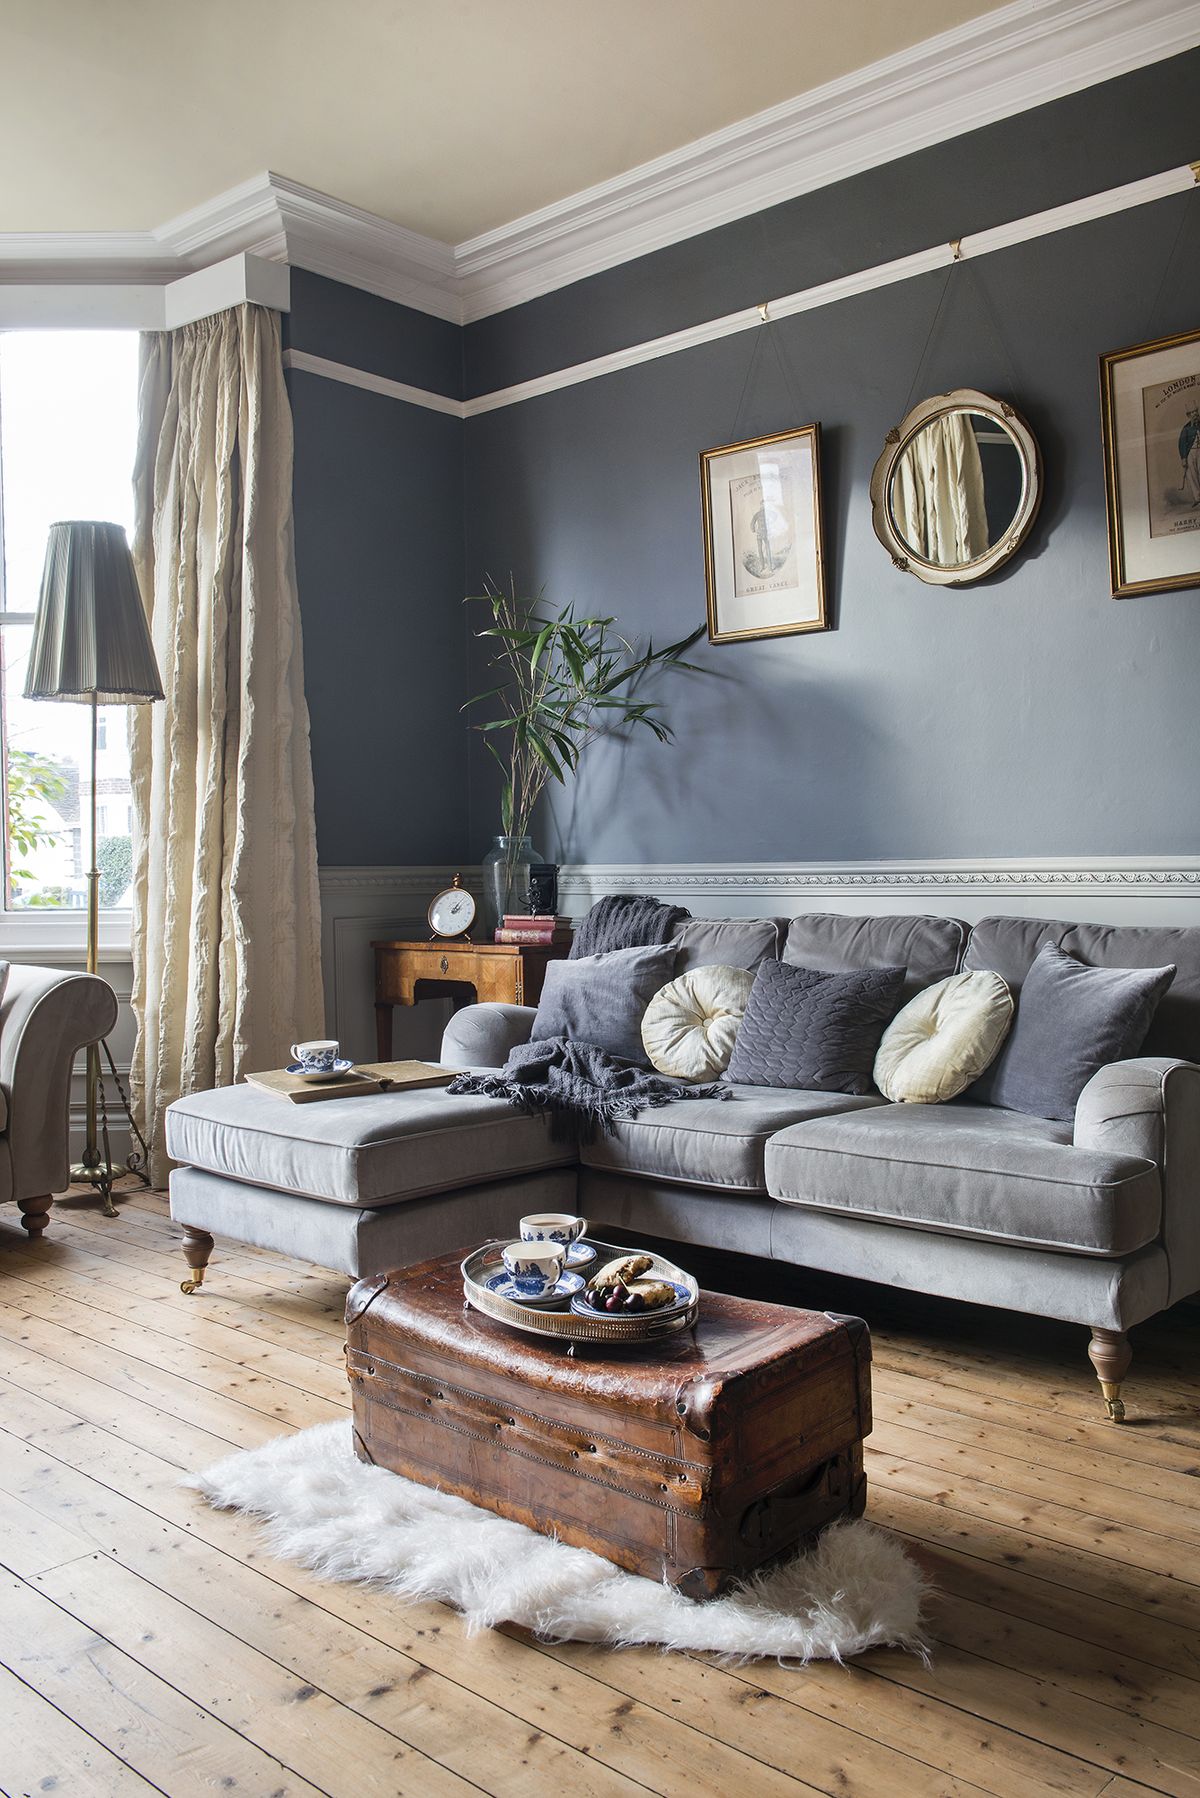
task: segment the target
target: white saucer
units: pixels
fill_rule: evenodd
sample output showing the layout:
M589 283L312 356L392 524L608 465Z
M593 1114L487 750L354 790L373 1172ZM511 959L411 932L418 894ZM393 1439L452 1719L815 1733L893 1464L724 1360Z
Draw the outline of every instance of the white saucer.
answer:
M298 1076L308 1081L317 1082L343 1077L353 1069L354 1065L353 1061L348 1059L338 1059L329 1070L307 1070L299 1063L290 1064L285 1071L290 1074Z
M489 1291L513 1303L540 1307L570 1299L583 1289L584 1281L581 1275L569 1271L562 1274L556 1285L535 1297L519 1292L507 1270L503 1270L484 1279L483 1285Z

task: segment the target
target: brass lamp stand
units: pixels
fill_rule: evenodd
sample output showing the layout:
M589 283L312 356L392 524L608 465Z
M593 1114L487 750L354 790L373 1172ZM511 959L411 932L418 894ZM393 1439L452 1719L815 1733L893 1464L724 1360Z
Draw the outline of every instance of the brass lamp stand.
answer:
M164 695L126 534L118 524L71 520L51 525L24 697L89 703L91 709L89 870L87 874L87 972L98 974L99 886L97 811L98 715L100 705L153 702ZM146 1144L132 1116L128 1095L115 1066L107 1039L86 1049L86 1140L82 1161L71 1168L71 1181L91 1185L99 1192L105 1216L117 1216L112 1194L114 1176L102 1053L137 1145L124 1165L149 1185Z

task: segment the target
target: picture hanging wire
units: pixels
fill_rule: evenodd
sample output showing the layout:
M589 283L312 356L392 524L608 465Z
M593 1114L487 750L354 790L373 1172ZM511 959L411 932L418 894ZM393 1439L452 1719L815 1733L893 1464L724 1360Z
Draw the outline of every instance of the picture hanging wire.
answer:
M739 430L747 400L765 340L770 344L790 404L789 421L797 427L812 422L803 413L798 385L779 340L779 322L770 318L768 300L756 304L763 329L753 331L753 345L734 418L727 440L731 444L740 441Z
M1163 272L1147 322L1146 331L1147 340L1153 340L1160 334L1158 329L1161 317L1161 310L1182 239L1185 226L1195 211L1194 195L1200 180L1200 162L1194 162L1190 164L1194 178L1192 188L1188 190L1179 211L1180 215Z
M990 294L973 266L972 260L963 254L961 237L950 240L951 262L947 268L937 306L900 417L907 417L918 397L918 389L935 339L942 323L948 300L966 284L970 286L977 298L987 329L997 348L1004 366L1011 396L1015 401L1019 388L1017 373Z

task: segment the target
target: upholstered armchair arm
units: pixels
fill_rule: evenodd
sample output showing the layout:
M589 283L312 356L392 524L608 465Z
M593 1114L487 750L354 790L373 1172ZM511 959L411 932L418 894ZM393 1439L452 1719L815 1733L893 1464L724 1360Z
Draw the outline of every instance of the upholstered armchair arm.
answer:
M445 1066L472 1070L500 1068L504 1065L512 1048L530 1040L536 1008L503 1003L488 1002L467 1006L454 1013L444 1033L440 1059Z
M69 1119L71 1079L75 1053L109 1033L117 1018L117 1001L110 986L97 976L12 964L0 1009L0 1080L8 1110L6 1137L14 1185L7 1196L19 1200L63 1190L70 1180Z
M1169 1303L1200 1289L1200 1065L1167 1057L1148 1057L1107 1065L1087 1083L1077 1103L1073 1141L1079 1147L1152 1160L1160 1169L1163 1205L1161 1239L1169 1257Z

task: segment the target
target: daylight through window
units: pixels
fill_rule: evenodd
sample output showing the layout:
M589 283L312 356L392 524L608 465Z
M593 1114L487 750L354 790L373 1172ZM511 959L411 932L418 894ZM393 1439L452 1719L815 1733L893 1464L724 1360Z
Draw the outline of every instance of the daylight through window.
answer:
M90 793L90 714L86 704L29 702L22 698L49 525L61 519L111 520L131 529L137 402L137 333L127 331L0 331L0 703L4 788L4 907L85 907ZM131 875L131 820L127 708L112 706L99 713L97 788L100 905L108 908L127 906Z

